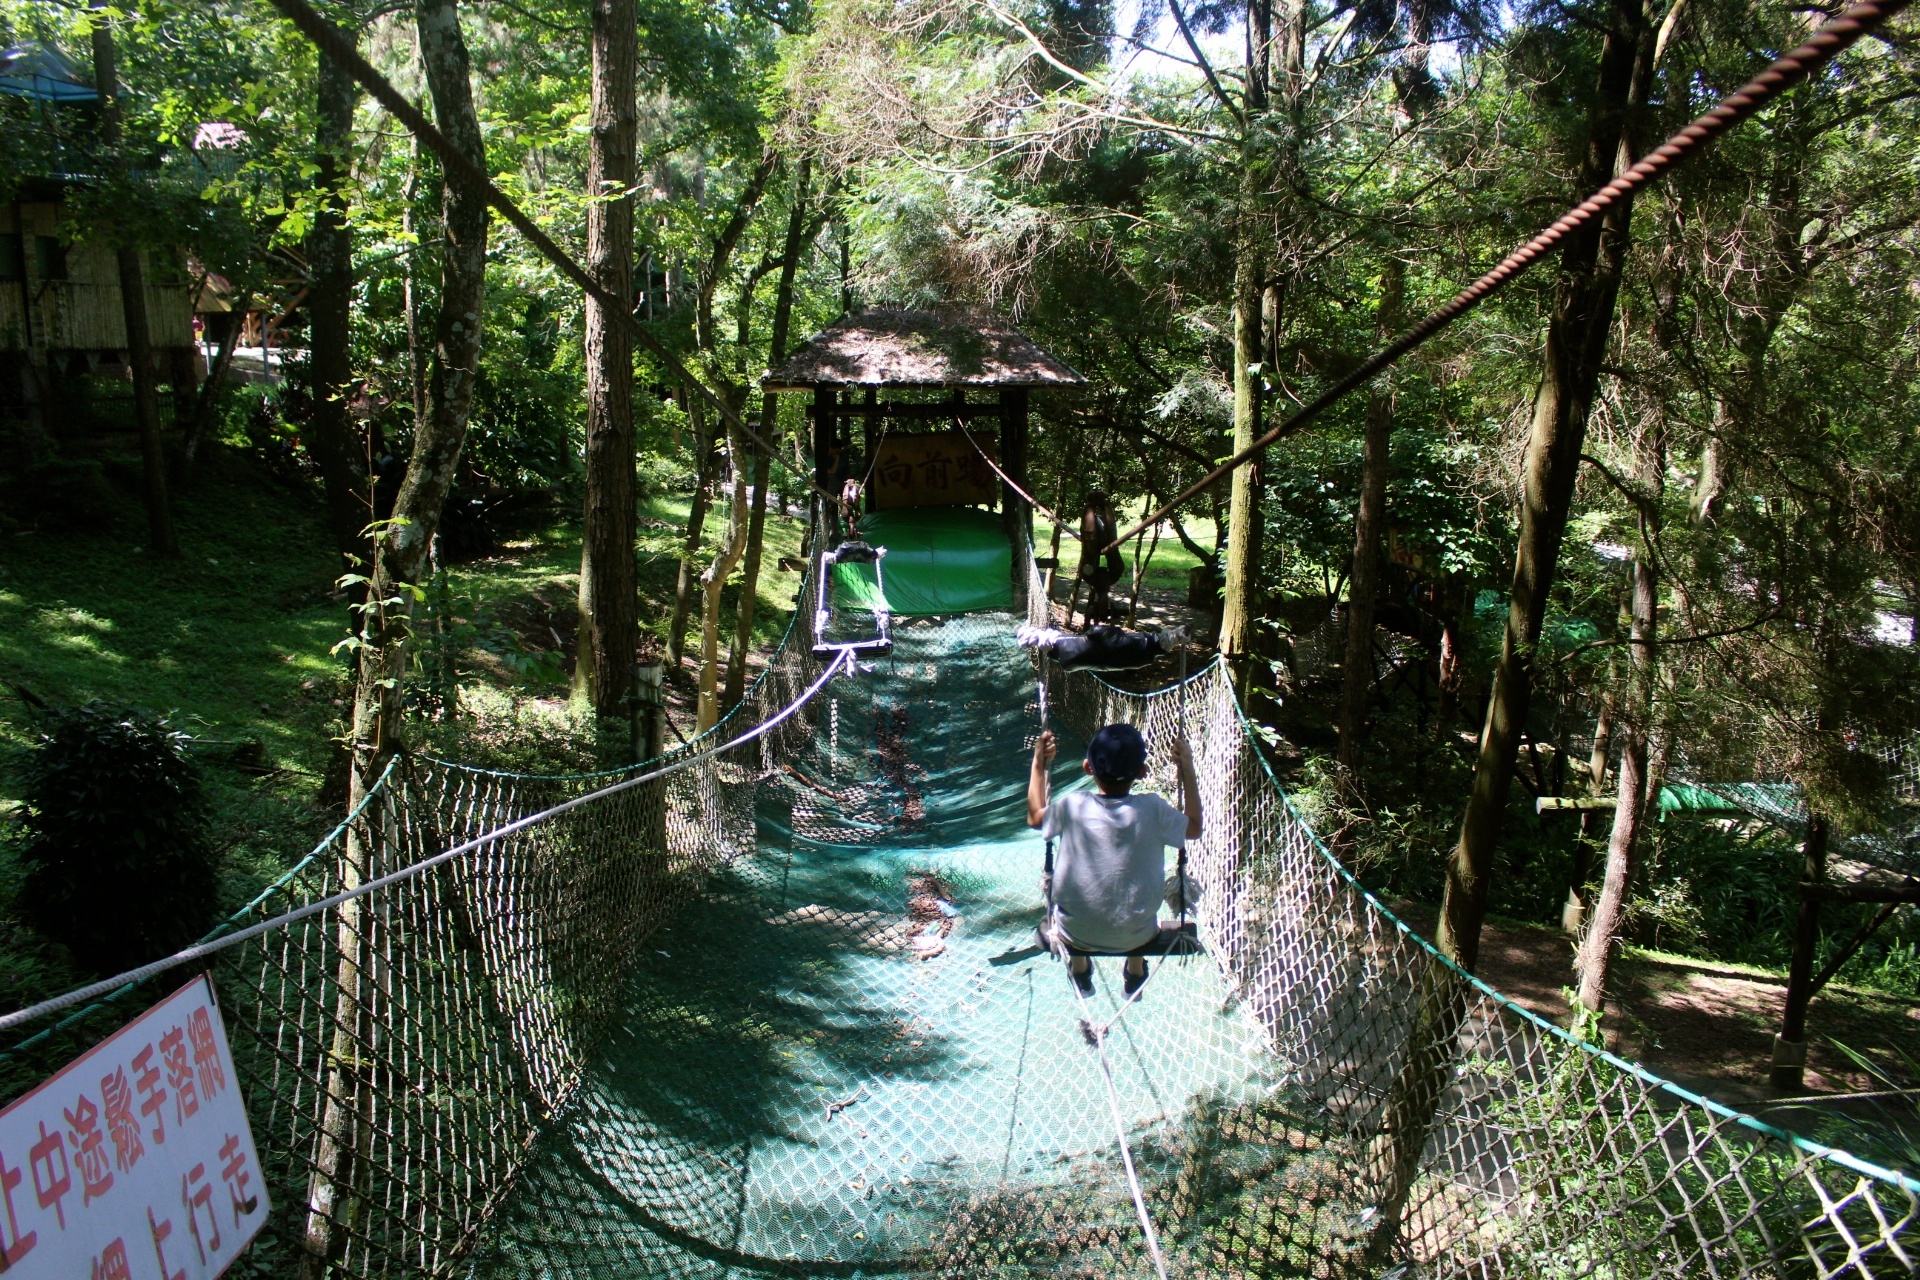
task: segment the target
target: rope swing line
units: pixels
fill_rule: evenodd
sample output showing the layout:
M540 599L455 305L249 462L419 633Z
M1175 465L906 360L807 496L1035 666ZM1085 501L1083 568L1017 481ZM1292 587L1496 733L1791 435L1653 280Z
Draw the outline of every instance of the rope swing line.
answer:
M1137 1004L1159 969L1150 969L1105 1022L1095 1020L1090 1003L1071 973L1072 956L1057 925L1053 896L1055 865L1054 839L1047 838L1044 845L1043 893L1044 899L1043 936L1052 955L1069 968L1069 984L1080 1010L1079 1028L1086 1043L1094 1050L1100 1067L1117 1142L1138 1221L1159 1280L1167 1280L1168 1272L1131 1153L1124 1117L1106 1048L1111 1032ZM1177 871L1180 900L1180 925L1185 928L1189 907L1187 891L1187 851L1185 841L1178 848ZM1036 686L1041 733L1049 731L1045 654L1041 654L1041 676ZM1181 739L1185 740L1186 725L1185 698L1187 676L1185 647L1181 651L1178 688ZM1162 955L1163 964L1172 957Z
M964 420L959 414L954 414L954 422L973 448L1002 481L1032 507L1053 522L1054 526L1077 541L1081 540L1079 533L1067 526L1059 514L1043 505L1030 493L1007 474L984 449L972 435Z
M1103 1025L1093 1022L1090 1005L1076 982L1069 981L1081 1011L1080 1027L1083 1035L1095 1052L1100 1067L1125 1173L1140 1226L1159 1280L1168 1280L1167 1269L1131 1154L1116 1085L1105 1048L1108 1033L1144 987L1144 982L1110 1022Z
M608 311L628 333L687 385L693 388L729 425L740 430L790 473L801 474L736 410L710 388L636 318L629 302L623 301L599 283L537 225L358 52L354 44L303 0L270 0L272 4L338 66L370 93L389 113L435 153L447 174L455 176L501 215L569 280ZM810 487L830 499L839 498L806 474Z
M1328 408L1432 338L1533 267L1567 237L1698 152L1906 8L1911 0L1862 0L1822 26L1808 40L1784 56L1566 214L1446 303L1288 418L1237 453L1103 549L1112 550L1166 516L1212 484L1257 457L1274 442L1303 428ZM281 5L299 0L274 0Z
M189 947L161 959L0 1017L0 1033L150 978L331 909L349 901L414 878L442 864L570 812L641 785L673 775L731 749L756 741L787 721L816 696L836 675L857 669L851 654L844 652L835 657L805 691L767 720L729 741L626 780L595 790L509 823L408 866L259 923Z

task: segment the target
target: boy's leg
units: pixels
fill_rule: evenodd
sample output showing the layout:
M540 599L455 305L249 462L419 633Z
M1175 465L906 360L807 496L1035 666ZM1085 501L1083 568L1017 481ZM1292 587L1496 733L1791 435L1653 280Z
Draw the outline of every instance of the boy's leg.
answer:
M1146 959L1139 955L1131 955L1126 959L1125 972L1130 976L1136 977L1145 976L1147 963Z
M1084 997L1092 997L1094 990L1091 961L1086 955L1070 955L1068 969L1071 980Z

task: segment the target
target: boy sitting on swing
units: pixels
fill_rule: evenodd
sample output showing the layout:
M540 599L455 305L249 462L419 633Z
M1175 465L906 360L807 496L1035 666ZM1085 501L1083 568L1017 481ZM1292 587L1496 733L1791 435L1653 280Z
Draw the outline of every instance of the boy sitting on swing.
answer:
M1137 952L1159 938L1158 908L1166 892L1165 849L1199 837L1202 831L1201 806L1190 746L1183 735L1174 748L1185 813L1155 793L1131 794L1132 786L1146 773L1147 747L1137 728L1111 723L1092 735L1082 768L1097 781L1098 791L1074 791L1049 802L1050 767L1058 747L1053 733L1044 730L1035 742L1027 798L1027 821L1058 845L1052 888L1053 917L1041 927L1069 949L1109 954ZM1148 971L1144 955L1128 954L1125 970L1125 995L1132 996L1144 982ZM1088 955L1071 955L1069 970L1082 995L1091 995L1094 981Z

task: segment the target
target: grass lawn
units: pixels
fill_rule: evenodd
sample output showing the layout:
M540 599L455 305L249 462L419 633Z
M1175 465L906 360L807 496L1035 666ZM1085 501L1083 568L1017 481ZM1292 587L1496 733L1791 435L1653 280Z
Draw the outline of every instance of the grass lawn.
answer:
M208 739L260 739L274 762L318 770L327 750L324 729L335 710L314 692L333 688L344 669L328 650L344 633L347 617L331 586L340 569L315 500L268 479L208 478L177 498L174 510L183 556L167 561L144 551L145 521L131 505L89 530L66 533L17 533L0 539L0 676L56 704L104 697L174 714L180 729ZM24 704L14 697L0 707L0 734L9 745L25 744L32 729Z
M0 677L9 687L0 702L0 807L10 811L18 802L17 775L9 762L34 739L35 713L18 689L58 706L105 698L168 714L177 728L207 742L199 755L212 806L212 838L223 859L222 901L238 907L309 849L334 819L314 802L341 711L332 701L344 691L345 671L328 650L344 632L347 617L331 586L339 568L315 498L240 463L215 468L175 500L175 515L183 556L166 561L145 553L145 516L132 494L90 526L72 532L0 534ZM20 870L7 843L0 842L0 1001L10 1008L51 994L81 978L60 950L47 945L11 915ZM247 739L262 743L271 774L232 768L219 744Z
M11 760L34 741L35 711L15 687L58 707L103 697L164 714L195 739L212 805L213 839L223 858L222 902L237 908L311 848L339 817L337 808L320 804L321 779L345 729L351 673L331 650L348 626L345 603L332 586L340 570L316 492L281 479L245 457L223 458L174 502L182 557L166 561L146 553L144 511L129 490L101 520L73 532L0 533L0 813L0 1002L15 1008L87 977L12 915L20 870L6 841L20 793ZM463 694L481 713L418 735L457 759L485 713L539 707L552 746L571 738L565 671L573 651L580 541L578 522L564 520L511 541L497 554L449 568L457 616L490 618L494 636L545 660L509 668L474 649L461 656ZM639 554L642 627L663 639L669 625L688 500L670 495L643 503ZM778 558L800 550L801 522L769 514L754 634L762 654L785 630L799 578L778 568ZM260 742L270 773L233 767L225 743ZM723 647L732 640L732 593L723 616ZM724 528L724 512L708 522L708 546ZM697 612L689 639L697 646Z
M1191 571L1201 563L1173 534L1170 525L1162 527L1157 544L1150 530L1143 539L1129 542L1122 550L1127 573L1113 589L1113 598L1123 606L1130 594L1136 545L1144 565L1141 590L1143 599L1185 601ZM1059 559L1054 598L1064 605L1079 563L1080 547L1075 537L1064 535L1059 539ZM1211 550L1216 535L1212 521L1203 518L1183 519L1187 532L1199 546ZM1044 558L1052 553L1054 523L1036 513L1034 535L1036 554ZM1143 513L1136 510L1118 520L1123 530ZM1069 525L1073 533L1078 533L1077 521Z

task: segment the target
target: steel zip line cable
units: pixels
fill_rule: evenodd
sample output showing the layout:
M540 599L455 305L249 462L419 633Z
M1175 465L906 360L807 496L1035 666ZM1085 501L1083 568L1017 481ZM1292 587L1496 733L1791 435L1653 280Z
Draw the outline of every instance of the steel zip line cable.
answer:
M1259 455L1274 442L1302 428L1335 403L1420 346L1534 266L1572 233L1705 147L1907 7L1911 0L1867 0L1849 7L1794 49L1566 214L1465 289L1302 408L1101 549L1103 555L1158 522L1206 488ZM300 0L274 0L283 6Z

